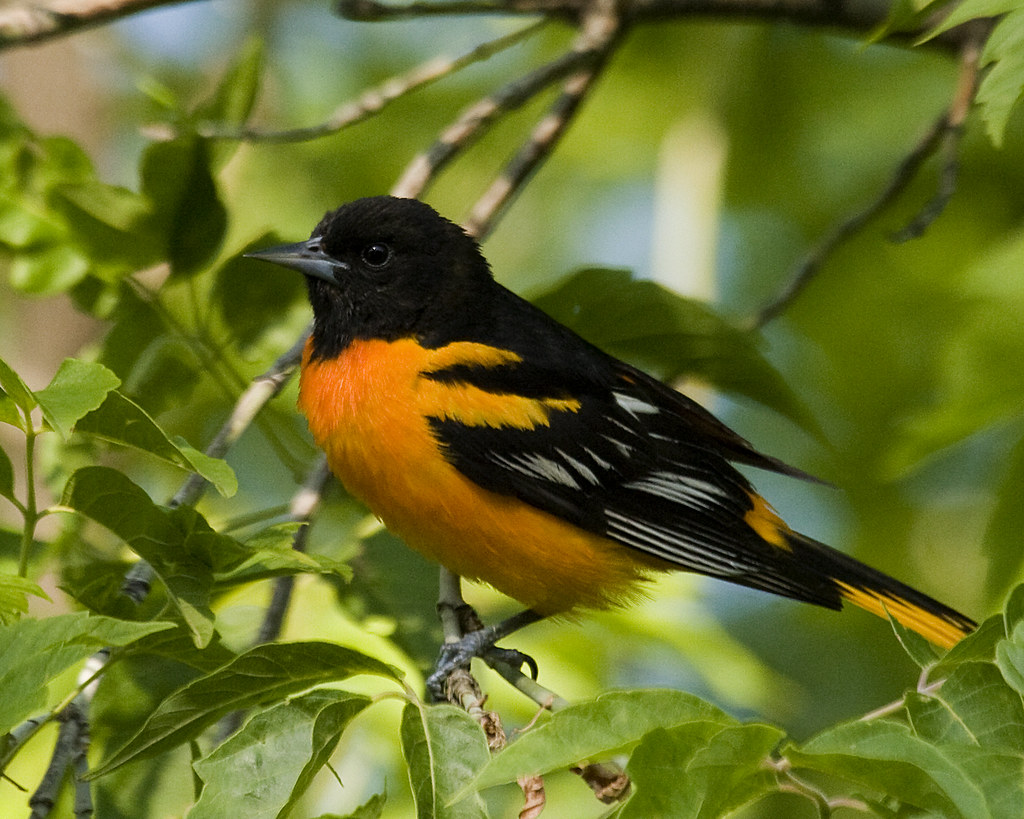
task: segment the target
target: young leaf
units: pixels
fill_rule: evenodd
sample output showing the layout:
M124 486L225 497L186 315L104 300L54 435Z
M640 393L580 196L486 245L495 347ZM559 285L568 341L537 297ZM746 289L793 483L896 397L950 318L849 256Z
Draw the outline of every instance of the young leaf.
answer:
M36 584L20 576L8 574L0 574L0 624L9 625L17 620L20 616L28 612L28 594L50 601L48 595Z
M101 405L83 417L75 426L76 432L94 435L105 440L139 449L181 468L198 473L208 480L226 497L232 496L237 490L237 480L232 469L224 461L206 456L179 440L172 440L140 406L119 392L115 391L110 393Z
M491 760L471 786L477 790L514 781L521 775L543 774L552 770L568 768L583 760L611 754L638 741L655 728L668 728L694 723L709 723L722 728L737 725L736 720L710 703L681 691L650 689L606 693L589 702L576 703L552 715L546 723L527 732Z
M0 736L44 706L47 699L47 686L67 669L104 647L127 645L145 636L172 627L167 623L132 623L80 612L53 616L42 620L22 619L13 624L0 627L0 708Z
M26 416L38 405L33 394L18 375L4 360L0 357L0 387Z
M196 738L208 727L230 712L265 705L320 684L339 681L358 674L370 674L398 680L402 672L376 659L336 644L314 641L264 644L239 655L224 667L191 682L174 692L159 704L136 734L115 751L97 768L90 773L90 778L101 776L133 760L151 757Z
M722 727L718 722L692 722L669 729L658 728L644 736L632 755L627 770L637 791L618 815L623 819L643 819L654 816L701 817L712 819L727 815L762 796L777 789L775 774L765 765L765 760L783 737L781 730L767 725L753 724Z
M232 816L244 816L248 819L284 819L307 789L316 773L326 764L347 725L371 702L369 698L335 690L319 689L289 700L252 716L241 729L193 766L204 785L201 796L188 815L188 819L215 819Z
M908 696L907 704L910 720L917 736L935 743L973 745L991 749L1024 749L1024 707L1019 694L1009 688L994 664L986 662L966 662L958 665L950 672L939 690L926 696Z
M466 786L489 760L489 753L483 732L478 723L463 710L449 705L428 705L418 702L411 702L404 708L401 729L402 750L408 766L410 781L419 819L470 819L487 816L479 794L469 792Z
M48 386L34 394L48 424L66 440L76 422L88 413L98 408L109 393L120 385L120 379L102 364L70 358L64 360Z
M797 771L815 771L853 781L864 787L899 800L904 806L938 816L980 817L989 815L983 794L964 770L945 750L915 736L905 726L884 720L878 721L845 723L825 731L799 748L789 747L783 753Z

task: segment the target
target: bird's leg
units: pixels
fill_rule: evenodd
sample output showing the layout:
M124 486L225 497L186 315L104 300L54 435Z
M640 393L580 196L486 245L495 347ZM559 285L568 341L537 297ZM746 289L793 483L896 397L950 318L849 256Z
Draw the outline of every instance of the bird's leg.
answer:
M446 700L445 691L447 679L458 667L467 669L472 658L479 657L486 662L492 660L504 662L517 669L526 664L535 680L538 672L536 662L530 657L516 650L496 647L495 642L525 626L542 619L542 615L530 610L525 610L493 626L485 627L472 607L461 597L460 578L443 568L441 574L438 610L445 636L435 668L426 681L428 694L433 702Z

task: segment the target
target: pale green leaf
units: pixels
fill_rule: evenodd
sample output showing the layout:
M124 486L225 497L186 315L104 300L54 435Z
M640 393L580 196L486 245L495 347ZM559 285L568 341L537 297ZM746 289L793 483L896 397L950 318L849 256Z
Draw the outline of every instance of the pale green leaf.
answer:
M80 612L57 615L42 620L23 618L12 624L0 627L0 711L0 736L47 704L48 685L69 668L104 647L126 645L145 636L171 627L170 623L134 623Z
M119 386L120 380L115 374L102 364L70 358L64 360L48 386L34 394L46 420L51 427L66 439L77 421L100 406L110 392Z
M668 729L659 728L645 735L632 755L627 770L637 791L621 811L621 819L645 819L655 816L718 819L776 789L776 775L765 763L772 751L783 737L783 732L771 726L756 724L723 727L718 721L691 722Z
M232 470L224 461L204 455L183 442L172 440L140 406L119 392L110 392L102 405L82 418L76 426L76 431L93 435L109 441L139 449L184 469L197 472L212 483L222 495L231 496L237 489L237 480Z
M480 725L462 709L447 705L428 705L418 702L411 702L404 708L401 729L402 750L408 766L410 782L419 819L483 819L486 815L483 803L478 794L469 792L465 786L478 774L489 758L487 743Z
M328 760L349 722L371 702L369 698L335 690L319 689L294 698L255 714L232 736L193 766L204 785L201 796L188 815L189 819L231 819L240 815L252 819L284 819L308 787L313 777Z
M735 720L712 704L685 692L655 689L608 692L591 701L574 704L552 715L547 722L527 732L490 761L473 785L477 790L514 781L520 776L546 773L552 770L568 768L584 760L610 754L636 743L647 733L657 728L668 728L691 723L713 723L722 728L737 724Z
M5 574L0 574L0 624L8 626L28 611L28 595L33 595L48 601L50 600L47 594L35 583L17 575Z

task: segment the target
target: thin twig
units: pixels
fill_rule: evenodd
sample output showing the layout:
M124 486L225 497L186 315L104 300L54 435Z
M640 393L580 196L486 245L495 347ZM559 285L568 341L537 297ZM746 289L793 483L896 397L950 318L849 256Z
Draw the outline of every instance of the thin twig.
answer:
M945 112L933 125L908 155L900 163L888 184L872 202L837 225L800 264L796 273L775 299L760 310L749 322L753 328L763 327L786 310L820 272L824 265L841 245L852 238L873 218L883 210L904 191L924 163L936 150L946 129L947 118Z
M506 208L531 176L553 151L572 123L583 101L592 89L619 40L621 29L616 6L612 0L603 0L593 3L591 12L582 21L580 33L573 48L576 53L595 55L586 67L573 75L566 81L560 94L545 117L536 125L528 140L507 165L500 176L477 202L465 224L466 232L481 240L486 237L501 211Z
M470 106L454 123L444 130L432 146L413 159L391 191L396 195L411 198L418 197L447 164L484 134L499 117L520 107L549 85L593 60L596 55L592 52L571 51L505 86Z
M109 23L152 8L183 3L190 0L52 0L46 6L36 2L8 3L0 10L0 50L14 46L34 44L74 33L84 29Z
M392 77L377 86L363 91L358 97L339 106L325 122L314 126L277 130L265 130L250 126L239 128L227 127L214 123L201 123L197 128L198 135L210 138L256 142L284 143L305 141L334 134L378 114L390 103L414 91L432 84L474 63L483 61L518 44L547 25L548 20L541 20L525 26L509 34L483 43L457 58L439 56L426 61L404 74ZM173 138L175 131L171 126L151 126L146 132L165 138Z
M921 236L941 214L955 192L959 171L959 149L965 129L965 123L974 101L978 87L982 41L977 37L966 41L962 50L958 83L952 102L945 115L946 122L938 152L942 159L937 190L935 194L910 223L892 237L894 242L901 243Z

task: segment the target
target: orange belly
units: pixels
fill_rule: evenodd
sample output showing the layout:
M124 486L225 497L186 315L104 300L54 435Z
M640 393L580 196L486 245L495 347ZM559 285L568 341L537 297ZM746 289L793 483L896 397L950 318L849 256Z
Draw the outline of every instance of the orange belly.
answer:
M438 450L427 417L450 417L471 424L509 424L524 427L544 422L545 402L485 392L465 385L444 384L421 374L462 362L491 367L517 360L514 354L470 342L458 342L433 350L421 348L412 338L389 342L374 340L353 342L337 360L311 362L309 345L303 360L299 403L317 443L326 453L331 469L346 488L410 546L464 578L483 581L543 614L565 613L577 608L602 608L643 595L637 583L664 564L649 560L607 539L593 535L511 497L484 490L457 471ZM551 401L548 408L572 411L572 401Z

